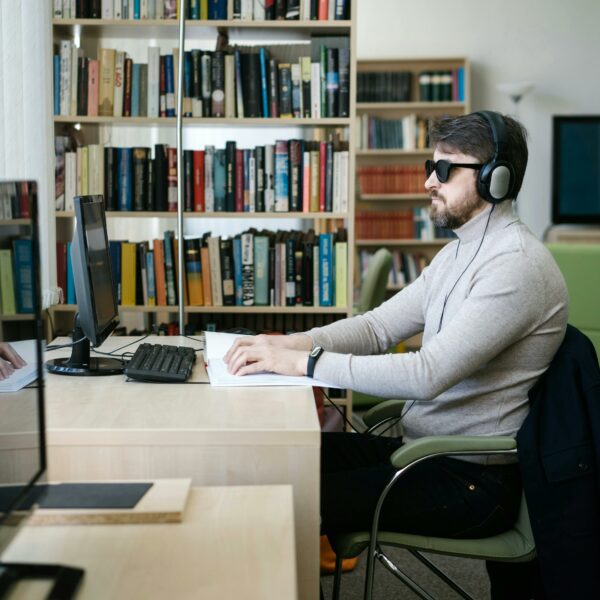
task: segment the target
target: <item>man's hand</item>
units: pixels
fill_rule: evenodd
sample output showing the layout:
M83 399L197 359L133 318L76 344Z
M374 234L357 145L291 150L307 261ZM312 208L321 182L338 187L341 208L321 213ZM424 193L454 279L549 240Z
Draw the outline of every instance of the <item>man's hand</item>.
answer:
M6 379L13 373L15 369L20 368L26 365L26 363L22 357L7 343L0 343L0 380Z
M266 371L285 375L302 376L306 374L308 354L312 346L312 339L304 334L295 334L290 336L264 335L238 338L223 358L228 367L228 371L234 375L244 375Z

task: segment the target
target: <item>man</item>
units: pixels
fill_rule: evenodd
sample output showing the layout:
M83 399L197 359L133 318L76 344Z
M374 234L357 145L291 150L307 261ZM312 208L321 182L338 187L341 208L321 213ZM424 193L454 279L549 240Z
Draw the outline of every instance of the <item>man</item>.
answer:
M0 380L8 378L14 371L14 370L22 367L26 364L22 357L15 351L9 343L0 343Z
M262 336L238 341L226 356L230 371L242 375L262 370L293 375L306 374L309 362L316 378L347 388L384 397L409 399L403 414L404 442L428 435L515 435L528 412L528 391L546 369L564 336L567 319L567 294L564 280L549 253L512 211L512 203L521 188L528 158L525 129L512 118L486 112L438 120L430 133L435 161L428 161L425 186L431 199L431 217L436 225L454 230L457 239L440 251L416 281L371 312L304 333L287 336ZM428 460L408 472L389 495L380 518L383 529L449 537L486 537L510 527L516 518L521 496L519 467L507 457L465 457ZM388 458L403 440L347 433L322 434L322 525L325 533L369 528L378 496L393 473ZM423 340L421 351L402 354L385 354L386 349L422 330ZM321 346L318 357L309 359L309 351Z

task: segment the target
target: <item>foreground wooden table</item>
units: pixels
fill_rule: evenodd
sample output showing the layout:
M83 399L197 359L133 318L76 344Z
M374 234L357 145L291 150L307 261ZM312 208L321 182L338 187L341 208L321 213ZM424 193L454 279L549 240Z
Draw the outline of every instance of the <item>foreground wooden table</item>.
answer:
M318 598L319 557L319 476L320 430L311 387L215 388L203 383L173 384L150 384L128 381L123 375L99 377L72 377L48 374L46 381L48 468L49 479L54 481L191 478L194 486L273 484L292 484L293 490L297 565L300 599L307 600ZM153 337L143 341L187 345L197 348L198 343L187 338L169 337ZM107 352L137 338L115 337L108 340L101 349ZM202 381L203 366L198 363L191 380ZM65 356L64 350L47 354L52 358Z
M22 529L2 557L3 561L56 563L84 568L85 575L76 596L77 600L188 600L217 600L241 598L246 600L297 599L292 494L291 486L230 486L232 487L192 488L182 523L173 524L117 525L77 525L29 526ZM47 582L26 581L19 584L9 596L10 600L42 600L50 586Z

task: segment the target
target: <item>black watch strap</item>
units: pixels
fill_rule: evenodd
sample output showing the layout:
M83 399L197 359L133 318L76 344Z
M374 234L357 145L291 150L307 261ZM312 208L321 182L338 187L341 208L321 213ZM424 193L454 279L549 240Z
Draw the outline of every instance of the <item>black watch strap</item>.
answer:
M316 347L312 349L310 353L308 358L307 369L307 376L312 378L314 375L315 366L317 361L323 353L324 349L320 346L316 346Z

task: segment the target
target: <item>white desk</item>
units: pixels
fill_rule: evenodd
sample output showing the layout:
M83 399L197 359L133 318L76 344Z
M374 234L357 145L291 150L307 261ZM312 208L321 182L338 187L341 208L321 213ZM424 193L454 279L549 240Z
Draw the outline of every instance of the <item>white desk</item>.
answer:
M297 599L292 496L290 486L192 488L182 524L31 526L23 528L2 556L3 561L56 563L84 568L85 574L77 594L77 600L199 600L247 599L252 600L292 600ZM42 600L51 585L47 582L25 581L19 584L9 596L10 600Z
M183 478L190 477L194 486L215 485L293 484L299 596L302 600L312 600L318 597L319 558L319 476L320 430L311 388L213 388L207 384L150 384L126 381L124 376L91 377L72 377L48 374L46 382L48 469L49 479L57 481ZM188 338L154 337L144 341L199 346ZM136 338L114 337L101 346L103 351L114 349ZM63 350L48 354L52 358L67 355Z

